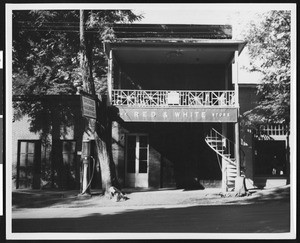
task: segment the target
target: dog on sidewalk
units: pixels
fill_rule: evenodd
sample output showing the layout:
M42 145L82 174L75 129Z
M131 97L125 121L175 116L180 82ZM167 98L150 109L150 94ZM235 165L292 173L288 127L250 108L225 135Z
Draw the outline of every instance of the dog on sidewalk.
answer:
M110 199L114 199L116 202L125 201L129 199L125 194L115 187L113 186L111 186L108 191L108 195Z

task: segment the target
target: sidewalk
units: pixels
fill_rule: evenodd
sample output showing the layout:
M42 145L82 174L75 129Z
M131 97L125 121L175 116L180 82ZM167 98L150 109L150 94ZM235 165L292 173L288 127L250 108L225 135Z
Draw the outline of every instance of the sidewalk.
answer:
M179 205L211 205L246 204L257 202L262 202L270 200L281 200L288 201L290 196L290 185L282 187L265 190L250 190L251 195L243 197L235 197L235 193L229 193L223 194L221 188L209 188L202 190L189 190L175 189L145 190L140 191L127 189L123 190L129 199L125 201L117 202L109 199L102 195L100 190L93 190L91 198L84 198L78 197L79 191L36 190L16 190L12 192L12 204L13 211L24 208L70 208L93 207L149 207Z

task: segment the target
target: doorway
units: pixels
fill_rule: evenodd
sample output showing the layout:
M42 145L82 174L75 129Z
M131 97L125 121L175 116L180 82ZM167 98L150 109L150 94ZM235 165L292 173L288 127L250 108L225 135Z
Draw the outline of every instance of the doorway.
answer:
M149 186L148 180L149 170L149 139L147 134L128 134L126 137L126 148L125 183L126 187L140 187L145 188Z
M18 150L17 173L17 183L16 188L25 188L40 189L41 169L41 140L18 140Z

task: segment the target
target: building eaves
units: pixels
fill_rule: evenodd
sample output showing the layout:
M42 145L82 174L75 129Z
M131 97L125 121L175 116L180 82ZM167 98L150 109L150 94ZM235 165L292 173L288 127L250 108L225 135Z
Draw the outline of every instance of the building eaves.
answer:
M247 42L239 40L225 39L205 39L183 38L118 38L113 40L104 42L105 49L107 54L110 49L113 48L124 47L128 46L133 47L131 46L140 47L147 47L151 46L155 47L162 46L170 46L174 45L178 46L178 45L187 47L200 46L224 47L229 46L236 46L236 49L241 53Z

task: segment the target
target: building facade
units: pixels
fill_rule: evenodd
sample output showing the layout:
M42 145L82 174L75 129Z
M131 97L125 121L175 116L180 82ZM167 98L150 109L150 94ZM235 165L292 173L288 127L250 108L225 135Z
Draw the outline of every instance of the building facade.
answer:
M251 108L257 98L252 86L239 87L238 58L246 43L232 39L231 26L167 25L131 25L118 25L114 27L116 38L103 44L108 59L107 94L107 106L112 110L112 154L121 187L150 188L194 188L219 187L226 191L234 190L236 176L245 175L248 187L265 187L288 183L288 159L287 155L288 141L285 131L278 127L278 135L274 136L270 130L266 139L260 131L242 131L239 122L239 114ZM80 152L81 147L80 118L80 103L75 96L72 107L73 115L70 123L64 123L65 133L61 133L63 124L56 126L59 131L55 138L60 149L56 149L64 163L64 170L68 172L73 171L64 183L66 188L73 187L78 188L80 183ZM33 138L27 135L22 136L17 127L26 120L22 119L13 123L14 137L14 160L16 171L16 187L20 188L21 177L27 178L29 184L39 187L41 176L21 175L21 166L32 160L32 151L36 151L34 157L43 161L49 161L39 141L39 133ZM27 170L42 173L43 162L38 166ZM29 128L23 127L22 132L30 135ZM48 151L48 158L53 148L53 142ZM279 153L270 155L274 148ZM98 177L94 176L94 187ZM100 173L99 167L95 172Z
M117 120L113 122L117 139L121 143L115 146L115 161L123 166L119 176L125 186L136 187L162 187L175 186L179 188L185 188L192 187L196 182L204 186L211 184L226 189L234 189L235 177L240 173L239 128L238 118L239 110L238 85L238 57L245 45L243 41L231 40L231 26L192 26L170 25L166 26L156 25L131 25L130 27L120 25L115 30L117 39L105 43L105 49L109 58L108 89L108 105L115 108Z

